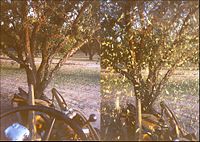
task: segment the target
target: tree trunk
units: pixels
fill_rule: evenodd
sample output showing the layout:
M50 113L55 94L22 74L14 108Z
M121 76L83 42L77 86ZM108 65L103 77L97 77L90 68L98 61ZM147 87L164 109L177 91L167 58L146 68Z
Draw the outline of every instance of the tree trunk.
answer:
M143 112L147 113L151 113L151 112L153 108L153 101L152 97L154 97L149 95L151 94L147 93L145 94L141 97L142 111Z
M19 59L19 60L23 61L23 55L22 54L23 52L19 46L17 49L17 55ZM24 65L22 64L20 64L20 69L24 68Z
M17 51L16 49L18 59L21 61L25 60L23 58L23 54L22 47L17 46ZM19 63L20 66L19 67L20 69L24 68L24 65Z
M93 54L90 48L89 53L89 60L92 61L93 60L94 52Z
M35 89L35 97L38 98L42 98L40 97L44 95L44 91L48 84L48 82L36 82Z

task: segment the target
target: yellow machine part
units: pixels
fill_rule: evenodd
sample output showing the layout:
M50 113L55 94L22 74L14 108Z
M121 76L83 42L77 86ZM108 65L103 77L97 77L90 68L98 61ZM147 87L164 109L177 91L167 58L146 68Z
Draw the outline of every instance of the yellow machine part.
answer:
M41 115L36 115L35 118L35 123L37 131L40 130L44 129L45 123L44 117L43 119Z

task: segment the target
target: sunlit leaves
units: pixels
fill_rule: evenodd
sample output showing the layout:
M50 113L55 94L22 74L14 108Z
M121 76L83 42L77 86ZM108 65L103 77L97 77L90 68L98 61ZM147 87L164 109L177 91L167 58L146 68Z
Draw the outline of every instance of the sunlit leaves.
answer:
M134 89L134 94L141 94L144 100L144 105L150 104L155 101L156 97L162 94L170 95L171 93L180 94L178 93L188 92L182 88L180 84L176 85L180 87L175 88L173 93L168 88L163 89L170 77L176 69L178 67L184 68L184 66L190 67L191 63L197 65L199 49L198 42L199 41L198 34L199 29L198 24L197 2L177 1L172 2L164 1L155 2L145 1L145 2L135 1L131 7L122 2L115 2L109 1L109 6L105 6L102 12L102 23L103 31L102 38L101 67L106 69L114 66L115 72L126 71L126 76L132 84ZM118 94L115 87L111 87L109 88L109 93L114 95ZM106 83L110 83L110 86L120 82L109 82L105 81ZM124 97L130 93L121 91ZM106 95L109 95L107 90ZM140 4L141 8L138 8Z

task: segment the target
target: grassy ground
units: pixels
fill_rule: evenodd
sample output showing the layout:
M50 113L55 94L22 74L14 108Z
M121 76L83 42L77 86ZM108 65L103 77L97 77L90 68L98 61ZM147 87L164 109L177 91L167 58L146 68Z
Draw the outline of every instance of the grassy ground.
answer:
M95 69L69 69L71 68L67 69L66 68L62 70L56 75L54 82L59 85L62 85L66 83L71 84L88 85L94 84L98 85L99 81L97 78L99 78L99 74L98 74L99 72Z

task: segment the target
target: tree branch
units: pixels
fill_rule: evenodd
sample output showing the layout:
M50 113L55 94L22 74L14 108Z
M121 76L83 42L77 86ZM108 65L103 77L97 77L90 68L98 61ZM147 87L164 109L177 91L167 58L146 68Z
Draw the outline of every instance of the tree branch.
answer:
M72 25L72 27L75 27L77 24L84 11L88 6L89 5L89 1L85 1L79 12L79 13L74 21Z
M63 47L63 45L65 45L66 40L68 40L67 36L70 35L72 30L77 30L73 28L77 27L76 26L79 20L83 14L84 10L86 9L89 4L90 3L86 1L86 3L85 1L79 12L77 16L73 22L71 26L72 28L73 29L69 29L66 33L63 40L58 43L54 48L53 46L52 53L51 51L50 56L52 56L54 54L59 52Z
M2 48L2 52L8 56L10 58L20 64L24 66L25 66L25 62L14 56L14 55L4 48Z
M41 47L42 59L41 63L37 71L37 81L40 82L41 82L43 77L44 77L45 67L47 63L48 58L47 53L48 53L47 49L49 45L48 46L49 42L48 44L48 38L45 38L43 42Z
M190 18L191 15L195 13L198 9L199 8L196 8L194 9L188 13L188 14L184 20L180 30L179 31L175 38L175 39L172 44L172 47L176 46L178 44L178 40L179 38L183 33L186 28L185 26L188 26L186 24ZM167 50L167 52L163 58L164 59L168 57L171 50L169 50L171 49Z
M113 66L112 66L114 70L127 78L127 79L132 80L132 78L129 74L129 73L125 71L118 67L116 66L118 65L113 64Z
M164 85L168 80L170 76L174 71L178 64L179 66L181 62L184 63L183 60L184 62L187 58L188 59L192 57L188 55L190 55L188 51L187 53L188 57L187 55L186 57L182 55L180 58L178 58L168 71L167 71L161 80L160 83L158 83L156 90L157 94L156 92L156 97L160 94L157 92L160 92L164 86ZM193 52L192 50L191 52Z

